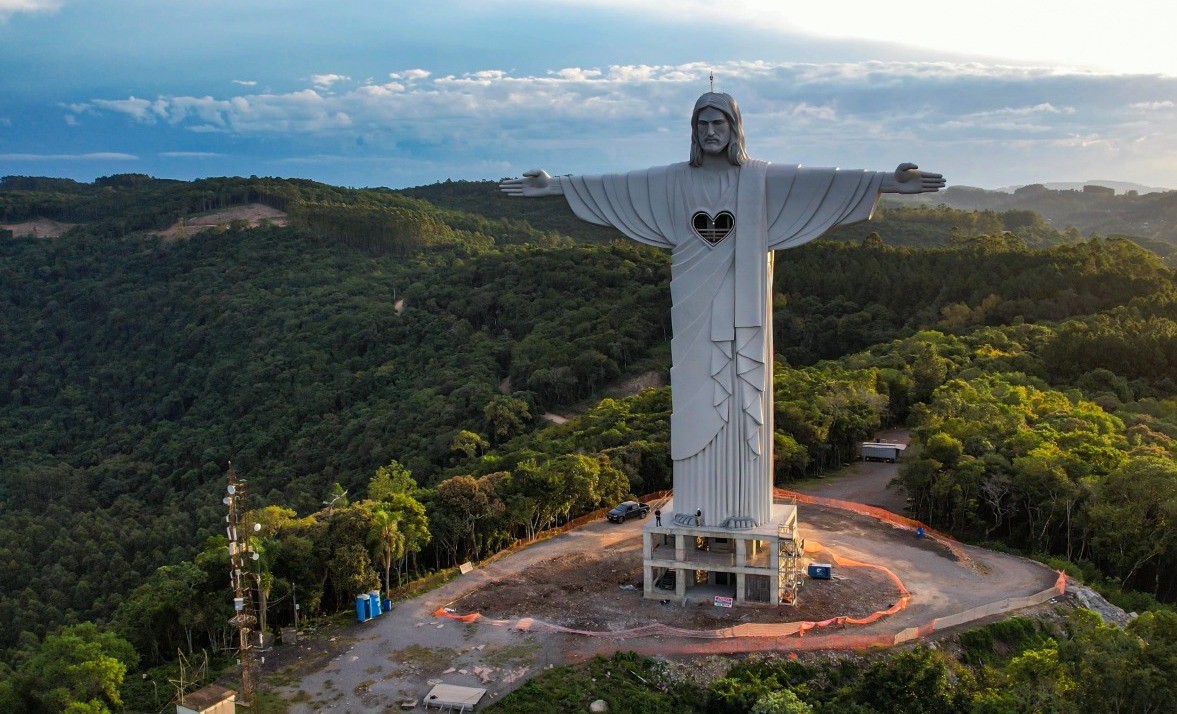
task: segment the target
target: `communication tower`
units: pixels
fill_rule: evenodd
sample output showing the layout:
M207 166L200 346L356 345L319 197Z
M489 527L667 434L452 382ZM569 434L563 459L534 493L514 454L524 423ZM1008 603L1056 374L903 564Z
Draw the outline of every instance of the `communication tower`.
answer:
M238 479L230 462L227 475L227 494L222 501L228 508L226 532L229 541L230 567L230 586L234 593L234 617L230 619L230 624L235 625L239 636L238 658L241 668L243 704L249 708L254 706L259 677L258 663L250 635L257 622L254 610L254 596L252 589L257 580L254 571L259 555L250 545L250 537L254 531L260 530L260 524L249 524L246 505L245 481Z

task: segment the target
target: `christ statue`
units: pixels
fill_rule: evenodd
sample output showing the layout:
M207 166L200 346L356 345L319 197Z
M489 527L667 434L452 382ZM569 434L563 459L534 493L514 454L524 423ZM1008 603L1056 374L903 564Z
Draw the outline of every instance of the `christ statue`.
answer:
M673 462L674 523L681 525L744 529L760 526L771 519L773 472L772 286L774 250L794 247L818 238L829 230L869 219L881 193L911 194L937 191L945 185L943 177L904 162L893 173L781 165L751 159L746 152L739 107L729 94L703 93L693 108L690 162L599 176L554 176L537 169L499 184L508 195L530 197L563 195L579 219L616 228L632 240L671 250L672 269L671 455Z

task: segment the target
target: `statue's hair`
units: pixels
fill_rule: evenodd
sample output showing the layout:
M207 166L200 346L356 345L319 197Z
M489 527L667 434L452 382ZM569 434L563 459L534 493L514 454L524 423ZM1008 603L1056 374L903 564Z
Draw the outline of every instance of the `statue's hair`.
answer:
M709 92L700 96L695 105L691 120L691 142L690 165L697 167L702 165L704 152L698 138L697 124L701 111L706 108L713 108L722 112L728 120L731 134L727 150L727 158L732 165L741 165L750 160L745 148L740 111L736 100L728 94Z

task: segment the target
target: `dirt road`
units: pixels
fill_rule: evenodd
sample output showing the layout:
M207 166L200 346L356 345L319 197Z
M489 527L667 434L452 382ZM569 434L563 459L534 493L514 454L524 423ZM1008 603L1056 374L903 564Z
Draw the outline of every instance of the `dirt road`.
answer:
M603 553L618 543L640 537L642 520L616 525L601 520L530 547L475 570L425 595L396 605L391 612L348 629L333 651L320 645L303 645L302 662L291 665L290 672L272 672L271 681L296 680L277 689L290 703L290 713L330 710L357 712L394 708L402 701L420 700L435 682L488 688L484 703L508 693L546 666L566 663L559 636L523 632L513 628L484 623L466 624L432 616L435 610L497 581L511 580L527 570L549 560L586 551Z
M841 470L824 478L806 482L793 488L799 492L881 507L898 514L903 514L906 506L906 495L901 486L890 484L898 472L898 465L879 462L868 462L858 461ZM907 445L910 440L910 431L903 429L893 429L877 433L876 438L880 441Z
M285 673L271 672L270 683L290 682L278 690L290 701L290 712L382 710L422 697L435 682L487 688L486 703L504 695L545 667L622 649L670 657L701 651L698 639L675 637L627 637L620 631L657 622L690 629L716 629L742 622L791 621L848 614L827 610L851 603L838 601L847 587L869 593L877 603L853 603L854 608L886 609L898 595L896 588L864 571L840 568L834 581L808 581L802 592L803 602L828 604L826 611L800 612L788 608L748 611L704 607L682 608L640 598L640 533L643 519L618 525L600 520L483 566L436 590L396 606L392 612L350 628L328 647L323 643L299 646L302 662ZM864 634L891 634L981 605L1039 592L1052 585L1056 574L1041 565L1019 557L966 547L971 562L958 562L947 548L875 519L831 507L803 505L801 511L801 535L843 557L886 566L900 578L912 597L907 609L870 625L845 629ZM843 498L857 494L865 502L881 506L893 493L886 488L895 465L860 463L832 477L806 485L810 494ZM705 641L710 652L823 647L822 634L803 638L747 638ZM516 625L528 616L574 628L609 632L601 637L522 631ZM433 611L447 605L482 610L486 618L470 625L432 616Z

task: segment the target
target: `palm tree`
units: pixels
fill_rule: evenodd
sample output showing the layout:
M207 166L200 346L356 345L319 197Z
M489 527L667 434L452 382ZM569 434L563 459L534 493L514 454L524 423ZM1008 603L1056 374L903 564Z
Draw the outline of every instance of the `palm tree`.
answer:
M382 560L385 570L385 587L387 596L391 598L390 572L393 561L403 557L405 546L405 538L399 527L401 514L377 507L373 512L371 529L369 535L374 555Z

